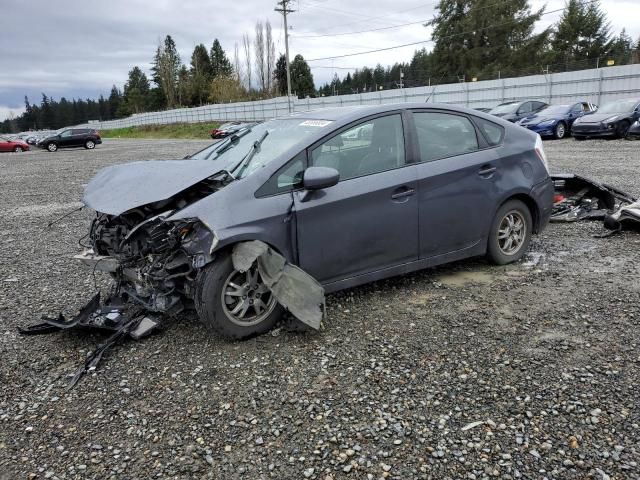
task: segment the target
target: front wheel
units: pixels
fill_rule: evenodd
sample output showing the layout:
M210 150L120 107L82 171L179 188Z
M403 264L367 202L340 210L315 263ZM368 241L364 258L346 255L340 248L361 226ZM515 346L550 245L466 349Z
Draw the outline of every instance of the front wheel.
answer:
M201 270L196 278L195 305L200 321L213 331L227 338L236 339L243 339L262 334L271 330L283 313L283 309L269 289L264 283L255 264L246 272L237 271L233 266L230 254L222 254L219 258Z
M616 137L621 139L626 137L630 127L630 123L624 120L620 122L619 122L617 126L616 127Z
M87 149L94 149L95 147L95 142L92 140L87 140L85 143L84 147Z
M554 130L554 137L557 139L561 139L565 137L566 133L566 125L562 122L558 122Z
M16 153L20 153L23 152L23 148L19 146L17 146L14 148L14 152Z
M56 144L52 142L47 145L47 150L50 152L56 152L58 148L57 144Z
M533 224L531 213L528 208L523 202L514 199L509 201L502 205L496 214L492 224L488 240L487 255L491 261L499 265L503 265L517 261L522 258L526 251L530 242Z

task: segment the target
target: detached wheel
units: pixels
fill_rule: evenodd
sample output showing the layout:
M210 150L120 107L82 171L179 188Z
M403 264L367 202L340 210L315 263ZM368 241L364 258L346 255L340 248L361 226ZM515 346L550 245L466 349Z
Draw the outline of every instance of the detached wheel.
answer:
M52 142L47 145L47 150L50 152L56 152L58 148L57 144L56 144Z
M564 122L558 122L554 130L554 138L557 139L561 139L565 137L566 135L566 126Z
M197 312L201 322L210 329L224 337L232 339L243 339L262 334L271 330L283 313L283 308L263 282L255 264L246 272L240 272L234 269L230 253L217 259L200 271L196 280L195 304Z
M532 232L532 218L531 213L526 205L522 202L518 200L510 200L503 205L498 211L493 221L488 241L487 256L493 262L499 265L504 265L517 261L523 257L529 245Z
M24 151L22 147L18 146L16 146L13 151L16 153L20 153Z
M630 127L630 123L628 121L624 120L620 121L616 127L616 137L621 139L626 137L628 133Z
M84 145L85 148L88 149L94 149L95 147L95 142L92 140L87 140Z

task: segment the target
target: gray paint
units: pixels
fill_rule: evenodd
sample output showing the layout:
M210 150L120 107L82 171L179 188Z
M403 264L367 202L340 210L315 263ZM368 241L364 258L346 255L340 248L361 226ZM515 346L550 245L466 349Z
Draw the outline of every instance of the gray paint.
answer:
M533 150L537 135L531 131L489 115L459 107L419 103L336 109L305 113L298 118L334 120L334 122L291 148L259 170L178 211L167 220L198 219L217 236L216 252L242 241L260 240L324 284L328 292L450 261L485 253L488 232L496 210L509 198L518 195L532 205L537 231L545 226L551 209L553 188L547 172ZM392 112L403 112L407 165L396 169L341 181L337 185L318 191L298 191L257 198L254 193L283 165L306 148L317 144L335 132L368 116ZM189 160L172 162L143 162L105 169L87 187L84 203L101 211L122 213L128 208L166 198L216 172L210 161L199 161L197 166ZM503 126L506 132L502 145L435 161L420 163L411 109L428 109L461 113L487 119ZM140 190L139 181L147 175L154 177ZM483 174L487 167L496 168L490 175ZM158 171L166 167L168 173Z

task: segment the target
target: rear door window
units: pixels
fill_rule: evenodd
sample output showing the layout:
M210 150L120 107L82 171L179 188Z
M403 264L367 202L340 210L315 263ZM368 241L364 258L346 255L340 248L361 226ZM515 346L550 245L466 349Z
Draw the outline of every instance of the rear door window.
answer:
M473 152L479 150L479 145L475 129L471 121L466 117L459 115L436 112L414 112L414 121L417 133L421 161L429 161Z
M474 117L474 120L479 129L482 133L484 135L485 139L490 146L496 146L502 143L504 135L504 129L503 127L485 119L477 117Z

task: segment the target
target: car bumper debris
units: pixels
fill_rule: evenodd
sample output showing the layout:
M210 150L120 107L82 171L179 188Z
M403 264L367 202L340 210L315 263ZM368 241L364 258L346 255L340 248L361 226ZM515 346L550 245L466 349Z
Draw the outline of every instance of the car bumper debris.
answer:
M554 183L554 203L550 222L572 222L589 219L594 220L604 220L606 228L613 229L618 229L620 221L632 217L637 220L640 216L640 205L633 196L608 185L599 183L581 176L572 174L556 174L551 177Z

